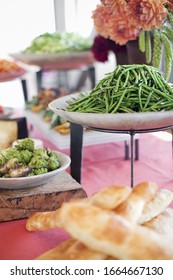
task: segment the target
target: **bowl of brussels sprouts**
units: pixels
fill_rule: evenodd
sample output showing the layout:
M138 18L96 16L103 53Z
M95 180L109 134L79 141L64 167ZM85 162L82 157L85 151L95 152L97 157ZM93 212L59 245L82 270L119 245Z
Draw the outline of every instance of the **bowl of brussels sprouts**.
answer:
M34 140L30 138L26 138L15 141L17 144L6 149L0 149L0 189L19 189L35 187L42 185L49 181L52 177L62 173L69 167L71 161L69 156L65 154L58 151L51 150L50 148L35 148L34 144Z

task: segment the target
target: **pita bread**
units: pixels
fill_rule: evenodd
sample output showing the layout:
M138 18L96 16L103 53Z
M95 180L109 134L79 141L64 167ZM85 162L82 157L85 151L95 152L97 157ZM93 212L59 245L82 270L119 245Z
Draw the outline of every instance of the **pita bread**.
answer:
M169 244L173 244L173 210L172 208L168 208L165 210L160 214L156 217L142 225L156 232L161 235L162 235L162 239L163 237L165 241L169 243L168 245L169 247Z
M88 201L88 207L90 203L106 209L110 209L114 208L127 198L131 191L132 190L128 187L123 185L124 186L114 186L114 185L103 189L89 198L83 198L83 200ZM26 223L26 229L29 231L41 231L56 228L60 228L61 224L59 218L60 208L55 211L45 212L38 212L31 215L28 219Z
M59 219L59 209L55 210L57 211L43 212L38 212L31 215L27 220L26 225L26 229L29 231L41 231L56 228L60 228L61 226Z
M37 260L102 260L108 258L108 257L106 254L99 252L93 250L85 246L85 245L78 241L72 238L70 239L65 241L56 247L46 252L38 257Z
M73 202L65 203L61 208L60 218L63 226L67 232L71 234L72 237L78 240L86 246L91 249L108 255L118 259L125 260L135 259L142 260L148 260L173 259L173 252L170 247L166 247L159 235L144 227L132 224L125 219L111 211L105 210L95 206L88 207L87 203L80 201L82 202Z
M165 210L170 204L173 200L173 192L170 191L166 189L161 189L161 190L157 192L154 198L145 205L143 212L139 220L139 224L143 224L147 222L155 217Z
M122 202L118 207L114 209L115 212L125 218L129 221L133 223L137 223L141 216L145 207L146 203L153 199L156 194L158 189L158 185L156 183L152 182L142 182L134 187L131 193L127 199Z

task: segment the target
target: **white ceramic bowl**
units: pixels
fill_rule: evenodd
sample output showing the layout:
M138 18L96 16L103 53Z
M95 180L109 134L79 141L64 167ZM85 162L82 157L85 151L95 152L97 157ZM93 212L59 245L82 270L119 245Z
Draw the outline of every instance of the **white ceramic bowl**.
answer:
M58 162L59 160L61 167L53 171L48 172L48 173L32 176L27 177L11 178L0 178L0 189L7 189L11 190L16 189L24 189L39 186L44 184L48 181L54 176L56 176L62 173L67 169L71 162L71 160L69 156L65 154L58 152L56 152L58 156Z
M49 103L48 107L54 112L58 115L67 120L71 122L79 124L83 126L100 129L128 131L131 130L141 130L156 129L173 126L173 111L158 112L124 113L117 113L113 114L107 113L88 113L70 112L66 111L67 105L68 107L68 102L75 98L79 98L80 93L73 93L75 94L70 94L59 98Z

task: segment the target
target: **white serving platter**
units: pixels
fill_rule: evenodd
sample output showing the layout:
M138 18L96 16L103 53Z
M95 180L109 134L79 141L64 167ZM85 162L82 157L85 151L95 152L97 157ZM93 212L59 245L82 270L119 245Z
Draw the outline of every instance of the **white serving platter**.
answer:
M80 93L74 93L57 99L49 103L48 107L54 112L58 115L71 122L84 126L92 128L111 130L118 130L127 131L132 130L137 131L141 130L158 129L173 126L173 111L157 112L128 113L120 113L110 114L106 113L102 114L98 113L88 113L68 112L66 109L68 105L68 101L69 101L73 98L78 98L80 95Z
M67 70L79 68L88 65L93 64L94 60L93 55L91 51L81 51L79 52L59 53L21 53L23 52L9 54L14 58L22 62L29 65L34 65L38 66L42 69L47 70L55 69L60 70Z

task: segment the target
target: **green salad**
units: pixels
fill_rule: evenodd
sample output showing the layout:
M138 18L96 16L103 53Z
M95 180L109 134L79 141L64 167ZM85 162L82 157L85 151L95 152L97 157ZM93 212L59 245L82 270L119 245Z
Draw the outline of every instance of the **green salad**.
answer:
M68 52L83 51L91 49L92 44L93 42L91 39L83 37L79 34L71 32L71 33L66 32L60 33L61 32L50 33L46 33L42 34L34 39L31 43L31 45L26 48L23 52L24 53L61 53Z

